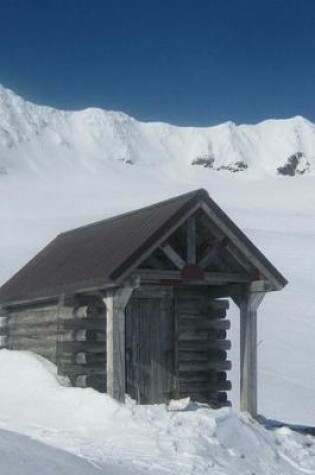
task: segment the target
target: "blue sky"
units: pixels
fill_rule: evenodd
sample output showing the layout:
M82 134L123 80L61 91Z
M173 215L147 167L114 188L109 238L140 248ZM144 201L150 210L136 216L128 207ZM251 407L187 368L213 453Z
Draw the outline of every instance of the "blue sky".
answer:
M229 120L239 123L253 123L270 117L279 118L302 115L315 122L315 0L87 0L0 0L0 83L32 101L60 108L75 109L92 106L124 111L142 120L161 120L183 125L210 125Z

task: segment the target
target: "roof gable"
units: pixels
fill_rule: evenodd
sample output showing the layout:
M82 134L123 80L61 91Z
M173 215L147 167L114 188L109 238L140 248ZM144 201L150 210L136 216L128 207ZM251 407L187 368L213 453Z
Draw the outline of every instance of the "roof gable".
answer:
M0 303L19 302L28 300L55 297L63 293L75 292L95 288L103 288L118 283L140 264L192 214L201 208L208 217L209 222L223 233L239 250L244 258L255 265L275 289L281 288L287 283L284 278L213 201L205 190L197 190L148 207L118 216L70 231L60 235L38 254L0 289Z

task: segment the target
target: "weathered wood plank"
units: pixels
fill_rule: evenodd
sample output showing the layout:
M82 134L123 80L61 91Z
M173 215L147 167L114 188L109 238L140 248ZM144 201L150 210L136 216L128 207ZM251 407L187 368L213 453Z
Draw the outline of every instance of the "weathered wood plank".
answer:
M77 341L93 341L106 342L106 330L104 329L100 330L94 329L79 329L81 330L77 330L70 332L73 336L73 338Z
M103 317L94 318L75 319L61 320L60 323L60 328L67 330L68 329L78 330L82 329L87 330L91 329L92 330L102 330L106 333L106 319L107 318Z
M223 407L227 401L227 396L226 392L210 392L206 389L198 391L193 392L191 391L180 391L180 397L189 397L193 400L200 402L204 402L214 406L217 407Z
M91 365L92 366L87 365L69 364L63 364L65 365L60 364L59 366L58 364L58 374L63 375L69 376L82 375L102 375L106 374L106 367L103 365L96 366L95 364Z
M175 266L179 270L183 269L186 263L185 262L182 258L169 243L165 245L161 246L161 249L168 258Z
M200 351L196 351L192 352L192 351L179 350L179 355L178 355L181 361L184 362L194 360L195 362L199 361L203 361L207 362L210 357L212 361L217 361L226 360L227 358L227 352L224 350L220 350Z
M198 371L202 372L206 371L206 372L210 370L225 371L231 370L232 365L230 361L213 361L209 360L209 361L205 363L191 361L193 362L180 362L179 365L179 371L181 372Z
M203 372L199 373L195 371L188 372L182 373L181 378L181 380L186 381L199 382L203 381L207 381L211 384L215 384L227 380L227 372L225 371L220 371L210 370L209 372L205 373Z
M54 334L52 335L44 335L40 338L37 336L31 337L33 336L13 336L11 335L6 338L8 338L8 342L11 346L13 344L12 349L14 349L14 345L22 345L27 347L28 346L30 350L32 349L32 345L36 345L38 343L55 345L55 347L57 342L56 335Z
M199 381L201 382L187 381L180 379L180 391L199 392L208 391L209 393L214 392L224 391L228 391L232 389L232 385L231 381L227 380L223 381L219 381L215 383L212 383L208 381Z
M174 363L174 350L172 298L172 290L168 288L161 291L160 287L154 289L150 286L135 291L127 306L126 319L126 356L127 392L134 399L140 403L148 404L166 402L170 399L173 385Z
M178 349L189 350L193 351L196 350L220 349L226 350L230 350L231 348L231 341L229 340L214 340L202 341L194 340L196 341L189 340L187 341L178 341Z
M81 352L98 353L104 353L106 347L106 343L102 342L80 341L73 341L71 342L57 342L58 352L61 353L69 353L69 354Z
M249 282L249 276L244 274L236 273L212 272L205 272L202 279L198 280L191 280L189 281L191 285L211 285L220 286L224 284L231 283L245 283ZM169 271L145 270L140 269L134 272L134 275L140 278L141 282L146 282L150 283L167 281L182 282L183 280L181 272L177 271ZM223 296L229 296L229 293L224 293Z
M149 248L133 263L132 268L130 268L126 271L120 276L121 281L123 281L125 277L132 277L134 271L143 261L147 257L155 250L156 246L161 245L166 242L169 237L181 226L185 223L187 219L187 215L183 215L183 217L177 221L176 219L176 224L170 225L164 235L159 238L152 247ZM199 208L199 203L192 207L190 211L190 215L193 215ZM135 275L137 278L137 271Z
M181 318L179 322L180 330L184 330L186 328L191 328L191 325L195 325L194 326L197 331L204 330L214 329L218 330L219 329L226 330L230 329L231 325L231 321L224 319L214 320L206 320L192 319L188 317L186 318Z
M231 342L226 339L226 330L230 328L230 321L225 319L226 310L230 304L226 301L212 301L210 292L205 288L194 289L190 287L186 293L186 289L178 292L176 305L177 317L177 349L178 381L177 390L178 397L190 396L201 402L206 402L216 407L227 405L226 396L217 395L231 389L231 382L227 380L226 371L231 370L231 362L227 360L227 351L231 346Z
M15 325L19 325L34 324L38 323L42 324L53 321L57 320L58 313L58 309L57 305L52 307L38 308L16 311L9 312L8 319L8 326L11 327ZM59 318L68 318L72 317L72 312L71 308L65 307L64 311L59 316Z
M210 330L197 332L196 330L194 333L191 331L189 332L185 332L180 329L179 328L178 336L178 340L179 342L184 341L188 341L190 342L197 341L201 342L206 341L211 341L224 340L226 337L226 331L224 330Z
M243 242L242 238L238 236L231 230L229 225L223 221L220 217L218 217L214 210L210 209L206 204L201 204L202 208L209 217L212 222L214 222L217 227L229 240L238 250L244 257L244 261L249 261L251 265L259 271L260 271L263 276L273 284L274 288L280 290L283 286L269 269L264 266L257 256L253 253L247 245Z
M2 327L0 327L0 336L4 336L8 335L8 328L4 326Z
M225 309L225 310L229 309L229 307L230 305L228 300L210 300L206 303L208 304L210 308L214 309L217 311L220 309Z
M103 355L103 353L97 354L99 353L94 353L80 352L75 355L75 363L80 364L100 364L104 365L105 368L106 366L106 356L105 351Z
M223 319L226 317L226 309L220 308L216 310L209 307L205 304L204 305L200 304L193 305L193 303L185 303L177 306L180 312L179 317L179 322L187 318L192 319L196 321Z
M187 221L187 262L190 264L196 264L196 224L194 216L191 216Z
M227 245L227 241L226 238L224 238L220 240L216 240L210 250L203 257L198 264L199 267L204 270L212 263L213 263L222 249ZM227 267L229 266L225 266L224 271L228 270L229 273L232 270Z
M240 393L240 400L241 410L248 411L252 416L257 416L257 365L257 309L265 295L263 292L253 293L244 290L244 292L234 299L240 310Z
M125 398L126 385L125 364L126 360L125 355L125 309L128 301L133 291L133 287L123 287L116 290L109 290L104 301L107 311L107 393L119 401L124 402Z
M41 327L43 328L33 328L17 327L16 331L8 329L8 336L18 339L25 337L25 338L38 339L44 339L57 341L57 326L56 324L53 326L48 326L47 328Z
M9 319L8 322L7 327L9 332L13 333L21 330L24 331L31 332L34 330L39 332L43 332L47 329L49 331L52 329L57 329L57 320L55 317L54 319L46 321L40 321L26 322L14 320Z

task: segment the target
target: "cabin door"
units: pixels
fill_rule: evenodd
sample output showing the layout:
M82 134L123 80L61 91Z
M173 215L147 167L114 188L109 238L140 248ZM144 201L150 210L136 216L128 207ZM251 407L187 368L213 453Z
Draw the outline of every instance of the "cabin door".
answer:
M169 400L173 382L174 366L174 320L172 312L172 300L167 292L151 292L140 290L135 293L127 306L126 317L126 391L138 404L152 404L165 402Z

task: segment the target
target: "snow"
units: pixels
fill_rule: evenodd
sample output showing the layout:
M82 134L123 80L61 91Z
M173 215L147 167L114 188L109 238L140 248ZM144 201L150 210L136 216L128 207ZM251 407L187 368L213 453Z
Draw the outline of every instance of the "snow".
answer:
M206 189L215 200L248 235L290 282L283 291L268 294L259 309L258 336L259 412L268 419L315 426L315 325L313 296L315 285L315 183L314 168L315 138L314 125L301 117L280 121L269 120L257 125L239 126L229 123L209 128L176 127L166 124L141 123L124 114L93 109L75 112L60 111L27 103L10 91L0 87L0 168L5 167L8 173L0 175L0 285L60 232L202 187ZM93 461L113 475L120 473L211 473L215 474L254 473L315 473L313 440L285 429L267 431L244 414L238 414L239 384L239 315L232 302L230 311L232 349L229 356L233 363L231 396L234 412L228 409L213 411L201 406L184 405L178 410L169 411L165 406L137 407L130 403L124 408L95 391L61 387L54 376L54 368L27 354L0 352L0 428L22 434L59 449L63 449ZM312 165L309 174L293 177L276 176L276 168L284 163L290 154L302 151ZM204 154L214 154L219 165L243 159L249 167L246 171L233 174L190 165L193 159ZM134 165L124 163L128 158ZM14 382L8 377L14 373Z
M1 475L34 475L38 474L45 475L68 475L71 473L78 475L100 475L100 470L88 461L58 449L51 447L22 435L7 431L0 430L0 471ZM113 475L113 471L108 468L101 472L105 475ZM118 471L114 473L118 474Z
M104 174L108 168L113 169L125 167L167 167L172 169L173 173L180 171L189 175L193 170L192 162L199 157L214 157L214 168L230 166L241 161L248 167L246 171L238 172L250 177L276 176L278 167L283 166L291 155L298 153L303 154L301 171L309 166L309 173L313 175L315 167L315 125L299 116L284 120L267 120L256 125L237 125L231 122L212 127L178 127L164 123L141 122L123 113L91 108L79 111L62 111L33 104L24 100L13 92L0 86L0 173L22 177L35 177L58 176L65 173L78 174L83 173L96 176L100 173ZM220 171L224 175L230 172Z
M286 428L267 430L254 421L246 414L237 414L230 409L212 410L203 405L191 404L179 411L168 410L166 405L138 406L129 400L125 406L115 401L105 394L100 394L91 389L62 387L57 380L55 367L41 358L26 352L16 352L1 350L0 355L0 430L10 430L88 460L102 473L114 475L123 474L131 475L147 473L158 474L240 474L295 474L297 469L303 473L315 473L315 438L299 435ZM66 467L73 463L71 474L78 464L78 474L94 474L93 466L84 467L77 459L67 458L65 452L55 453L27 439L1 432L4 436L0 443L0 452L9 457L8 464L15 464L10 457L10 448L27 455L31 467L35 470L42 458L52 458L56 465L48 468L47 475L54 468L62 467L60 473L66 473ZM39 460L34 459L33 454L38 454Z

